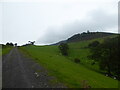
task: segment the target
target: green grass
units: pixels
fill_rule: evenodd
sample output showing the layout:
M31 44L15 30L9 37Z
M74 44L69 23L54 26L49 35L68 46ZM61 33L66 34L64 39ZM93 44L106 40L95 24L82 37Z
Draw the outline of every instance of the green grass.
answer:
M85 41L77 42L73 43L69 43L69 49L70 47L69 52L69 56L68 54L69 59L73 61L75 58L79 58L81 62L80 64L81 64L92 70L102 73L106 71L103 71L99 70L99 66L97 61L95 65L91 65L92 62L94 62L94 60L90 60L88 57L91 53L90 54L90 49L86 47L90 44L88 43L90 43L94 41L99 41L101 43L105 40L103 39L109 38L113 38L117 36L118 35L111 35L113 36L109 36L101 38L94 39Z
M2 53L0 53L0 55L4 55L8 53L12 48L11 46L7 46L1 49Z
M22 47L21 49L28 54L29 54L30 57L32 57L39 63L47 69L49 70L50 74L56 77L57 77L58 81L62 82L63 83L69 87L77 88L82 87L82 83L84 80L88 81L88 83L91 87L96 88L117 88L118 86L118 81L111 78L105 76L99 73L95 72L95 71L100 71L99 68L98 64L96 64L92 66L91 64L92 60L90 60L86 57L90 54L89 48L85 48L89 45L88 44L96 40L102 43L104 39L107 38L107 37L103 38L101 38L90 40L84 41L72 43L69 43L69 53L68 57L66 57L62 56L58 48L58 46L32 46ZM80 64L77 64L73 62L74 58L80 58L81 61ZM114 36L110 36L110 38L116 37L116 35L112 35ZM92 70L96 70L94 71Z
M73 58L75 57L79 57L81 58L83 63L85 64L85 60L87 60L87 55L89 54L89 50L87 48L83 48L86 46L91 42L93 41L91 40L87 41L84 41L76 43L73 43L69 44L70 48L69 53L69 57L65 57L61 55L57 46L33 46L21 47L21 50L27 53L31 57L33 57L36 61L37 62L48 70L50 75L57 77L58 81L62 82L63 83L67 86L73 88L80 88L82 87L82 83L85 79L87 81L89 85L93 88L117 88L118 86L118 81L111 78L105 76L101 74L91 70L85 67L81 64L77 64L72 61ZM96 39L102 42L102 39ZM96 65L95 67L97 67Z
M2 54L2 47L0 47L0 57Z

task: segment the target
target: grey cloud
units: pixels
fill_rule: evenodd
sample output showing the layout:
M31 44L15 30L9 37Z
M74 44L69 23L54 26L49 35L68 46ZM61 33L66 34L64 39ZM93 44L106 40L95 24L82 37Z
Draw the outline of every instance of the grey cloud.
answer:
M91 31L104 31L111 30L111 28L117 27L117 22L118 24L117 17L117 12L116 14L112 14L103 10L99 9L95 10L87 15L88 17L82 20L77 20L73 22L66 24L62 26L54 27L50 27L50 28L48 27L45 31L45 35L44 33L43 37L42 37L37 40L37 43L40 43L38 44L43 43L48 44L58 42L58 41L66 39L74 34L83 32L84 31L90 30Z
M95 11L91 14L93 22L93 23L102 27L105 29L107 28L111 28L115 26L117 26L117 13L115 14L111 14L105 11L101 10L97 10Z

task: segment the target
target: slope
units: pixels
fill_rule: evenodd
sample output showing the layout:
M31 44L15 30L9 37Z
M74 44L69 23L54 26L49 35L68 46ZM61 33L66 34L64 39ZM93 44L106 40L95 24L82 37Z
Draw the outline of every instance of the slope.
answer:
M73 88L78 88L83 87L84 81L86 81L88 85L92 87L93 88L117 88L118 86L118 81L111 78L105 76L92 70L85 67L84 68L85 58L87 61L87 55L89 54L89 50L84 48L83 47L87 46L92 40L87 40L89 41L85 41L76 43L70 43L69 46L70 46L69 57L65 57L61 55L59 51L58 46L31 46L21 47L21 50L25 52L31 57L35 59L36 61L37 62L47 69L49 70L49 74L54 76L57 77L58 81L59 81L63 83L67 86ZM75 57L80 57L83 64L77 64L72 61L74 58ZM96 40L102 41L104 39L100 38ZM53 83L58 82L56 81L51 82Z

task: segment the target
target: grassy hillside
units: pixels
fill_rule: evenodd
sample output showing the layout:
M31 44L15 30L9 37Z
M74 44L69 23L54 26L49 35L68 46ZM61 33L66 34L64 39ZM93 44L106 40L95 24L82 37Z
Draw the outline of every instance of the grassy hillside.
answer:
M0 50L1 50L1 54L0 55L4 55L8 53L13 47L9 46L5 46L3 49L3 46Z
M86 40L90 40L98 38L102 38L108 36L115 35L117 35L113 33L99 32L89 32L85 33L85 32L80 34L76 34L71 37L67 39L67 42L74 42Z
M66 40L60 41L57 43L51 45L59 45L61 43L68 43L77 42L89 40L101 38L114 36L118 35L114 33L100 32L86 32L88 33L84 32L80 34L79 33L74 35L70 37Z
M62 82L63 83L69 87L76 88L83 87L83 85L82 85L84 81L87 81L89 86L90 85L93 88L117 88L118 86L118 81L111 78L105 76L90 69L89 70L89 66L91 68L90 64L89 63L87 56L87 55L91 54L89 53L89 49L85 48L89 43L93 41L94 40L87 40L89 41L84 41L76 43L71 43L69 44L70 48L69 52L69 56L67 57L62 56L59 51L58 46L31 46L21 47L21 50L28 54L29 56L34 58L37 61L35 62L41 63L39 64L45 67L45 68L49 70L50 73L49 74L54 76L57 77L58 81ZM83 64L77 64L72 61L75 57L77 57L81 59L81 63ZM99 38L98 40L101 42L104 40ZM97 65L93 67L95 68L99 66ZM84 66L84 65L88 66L87 68L85 67ZM56 81L51 81L54 82ZM86 62L88 61L88 63Z
M101 43L105 40L103 39L109 38L113 38L117 36L118 35L110 35L112 36L108 36L101 38L94 39L90 40L87 40L79 42L77 42L69 43L70 50L69 51L69 55L68 55L70 60L74 60L74 58L79 58L81 60L81 64L82 64L90 69L94 70L98 72L102 72L101 73L104 71L100 71L98 65L97 61L95 65L91 65L91 64L93 61L94 60L90 60L88 57L88 55L90 55L91 54L89 48L87 48L89 44L90 43L94 41L99 41Z

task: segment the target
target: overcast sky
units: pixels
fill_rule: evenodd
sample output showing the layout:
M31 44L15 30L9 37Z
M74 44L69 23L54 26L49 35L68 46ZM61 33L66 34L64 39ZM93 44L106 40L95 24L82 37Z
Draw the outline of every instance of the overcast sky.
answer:
M27 43L29 40L32 41L36 41L36 44L49 44L57 42L66 39L71 36L77 33L81 33L88 30L91 31L97 31L112 32L117 33L118 31L118 1L120 0L48 0L21 0L15 1L8 2L8 0L2 0L0 4L0 37L1 35L2 33L2 39L0 38L0 43L13 42L17 42L19 45Z

